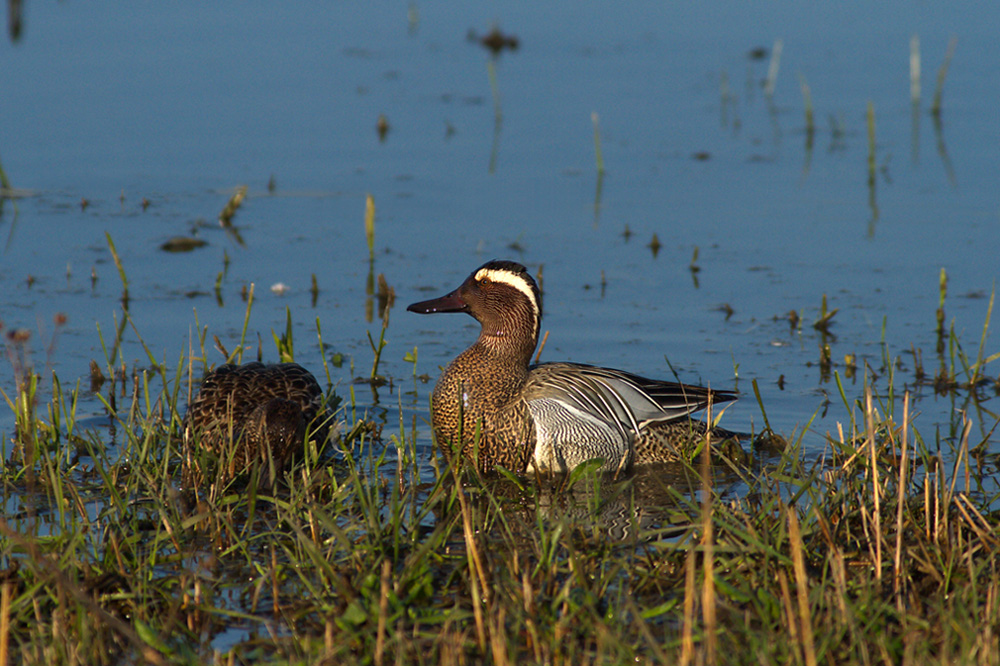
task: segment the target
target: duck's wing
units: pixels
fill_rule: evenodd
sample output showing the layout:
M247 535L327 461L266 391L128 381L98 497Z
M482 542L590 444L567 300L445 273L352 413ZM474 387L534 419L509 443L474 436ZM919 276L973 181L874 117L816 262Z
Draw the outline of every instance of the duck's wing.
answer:
M615 423L620 430L636 433L649 423L676 420L707 407L710 401L716 405L737 399L735 393L686 384L649 379L620 370L570 363L548 363L532 367L523 395L526 401L544 399L562 401L574 409L594 415L609 423Z

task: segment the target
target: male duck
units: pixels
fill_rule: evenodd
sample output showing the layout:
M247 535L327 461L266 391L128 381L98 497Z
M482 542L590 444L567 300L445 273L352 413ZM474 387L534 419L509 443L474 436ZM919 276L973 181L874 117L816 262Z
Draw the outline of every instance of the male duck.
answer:
M460 445L462 456L476 463L482 472L500 465L512 471L567 471L588 460L602 457L604 470L619 471L636 464L676 461L699 440L703 442L706 424L687 418L692 412L737 399L733 392L649 379L618 370L571 363L529 364L538 341L542 312L539 288L524 266L514 262L493 260L474 271L458 289L442 297L409 305L408 310L419 313L466 312L481 323L479 339L450 363L439 380L432 395L432 420L436 438L447 456ZM733 437L733 433L713 428L713 436Z
M255 461L261 461L265 486L272 486L294 455L301 452L307 428L312 428L314 438L323 442L328 431L328 420L324 404L324 395L317 381L309 371L296 363L266 364L253 362L242 365L229 364L218 367L204 378L197 396L190 405L182 423L185 450L184 473L185 485L199 485L205 478L197 452L199 447L211 451L218 460L215 480L224 482L248 468ZM274 464L274 477L270 473L270 462Z

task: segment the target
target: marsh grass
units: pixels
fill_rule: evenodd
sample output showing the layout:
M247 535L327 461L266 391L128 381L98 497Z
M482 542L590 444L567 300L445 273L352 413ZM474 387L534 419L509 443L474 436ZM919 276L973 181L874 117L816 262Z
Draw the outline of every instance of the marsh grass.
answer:
M596 168L598 176L603 176L605 173L605 169L601 145L601 140L599 124L599 116L596 111L591 113L591 117L594 133L595 155Z
M721 663L744 664L999 663L1000 598L997 461L984 447L993 430L973 436L972 412L984 423L982 367L997 355L967 357L952 330L940 363L954 382L955 419L946 433L926 438L917 431L912 397L897 384L894 358L876 370L865 366L862 397L849 398L837 373L843 414L820 459L803 454L801 432L780 455L760 455L751 469L716 468L701 462L643 471L617 481L584 468L565 478L484 478L438 460L399 407L398 425L375 421L349 400L338 412L345 434L327 450L311 448L272 496L257 490L253 477L214 487L192 507L178 500L179 428L185 398L207 364L206 330L198 327L190 351L173 365L149 357L147 370L124 365L118 344L104 362L109 381L102 395L118 445L108 446L109 432L84 432L75 418L79 387L67 388L53 375L49 403L40 403L36 380L24 382L7 402L19 415L13 447L5 441L1 479L5 511L0 523L0 658L7 663L87 664L136 663L514 664ZM274 339L283 355L293 353L289 329ZM226 359L241 357L246 332L238 347Z
M800 73L799 78L801 92L803 99L805 122L805 129L806 139L805 148L808 155L812 148L815 132L815 126L814 113L811 89L804 75Z
M920 43L918 34L912 34L910 42L910 56L909 60L910 76L910 89L911 105L919 108L921 92L921 66Z
M776 39L773 46L769 63L768 70L764 83L764 91L765 95L769 100L773 97L776 86L778 73L780 68L781 57L783 50L783 40Z

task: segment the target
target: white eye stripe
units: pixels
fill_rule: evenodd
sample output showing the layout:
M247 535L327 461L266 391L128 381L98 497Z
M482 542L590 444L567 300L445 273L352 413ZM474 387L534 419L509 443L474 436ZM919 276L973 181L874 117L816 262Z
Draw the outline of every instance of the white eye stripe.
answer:
M474 279L478 282L484 279L484 278L494 282L504 283L515 288L526 296L531 305L537 322L540 312L535 292L530 283L523 277L510 271L497 269L481 268L475 274Z

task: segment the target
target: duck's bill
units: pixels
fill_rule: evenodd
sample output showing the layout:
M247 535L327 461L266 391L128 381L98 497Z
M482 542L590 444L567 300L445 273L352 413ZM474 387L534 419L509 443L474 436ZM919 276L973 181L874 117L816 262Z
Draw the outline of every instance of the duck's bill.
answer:
M460 298L457 291L456 291L441 297L412 304L407 307L408 311L424 314L448 312L465 312L468 308L467 304Z

